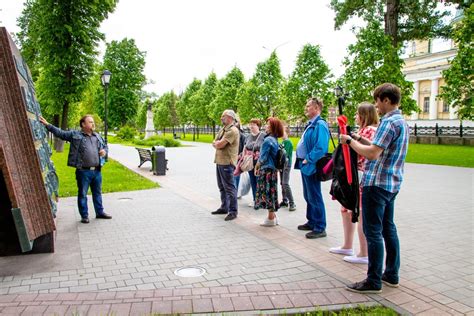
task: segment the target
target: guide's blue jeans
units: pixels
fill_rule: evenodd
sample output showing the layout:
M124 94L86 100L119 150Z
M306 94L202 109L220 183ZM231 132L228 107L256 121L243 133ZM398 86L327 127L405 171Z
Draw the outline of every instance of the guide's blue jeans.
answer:
M103 209L101 192L102 182L102 176L100 170L90 170L76 169L76 178L78 189L78 207L81 218L88 218L87 192L88 192L90 186L92 194L93 203L96 215L100 215L104 213Z
M399 241L396 227L394 223L394 202L398 192L394 193L385 190L375 186L363 187L362 195L363 217L363 230L367 241L368 249L368 264L367 281L376 288L382 288L381 279L383 271L384 243L386 251L385 275L390 283L399 283L399 278L400 256Z

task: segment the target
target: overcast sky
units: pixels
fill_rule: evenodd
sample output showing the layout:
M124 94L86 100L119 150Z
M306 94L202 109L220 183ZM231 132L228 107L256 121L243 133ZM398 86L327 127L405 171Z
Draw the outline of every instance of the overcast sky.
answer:
M280 60L283 74L287 75L293 70L297 54L305 43L320 44L323 57L336 77L343 73L342 63L347 47L355 38L348 25L339 31L334 31L334 13L328 6L330 0L198 0L120 0L115 10L101 26L101 31L105 33L107 42L132 37L141 51L147 51L145 75L155 83L147 86L146 90L160 94L173 89L179 94L194 78L204 79L214 70L220 79L236 64L243 72L247 79L253 75L257 63L269 57L271 51L276 48ZM11 32L17 32L16 20L21 13L23 0L1 0L0 22ZM106 47L101 43L101 51Z

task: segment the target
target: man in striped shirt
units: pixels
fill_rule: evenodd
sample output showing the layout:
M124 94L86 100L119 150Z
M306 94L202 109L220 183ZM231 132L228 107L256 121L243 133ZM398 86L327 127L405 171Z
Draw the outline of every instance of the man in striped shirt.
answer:
M398 107L401 99L400 89L395 85L390 83L386 83L377 87L374 92L374 98L378 112L382 115L381 122L372 141L355 134L351 136L341 134L341 142L347 144L359 154L368 158L362 180L363 229L368 243L368 256L369 260L366 280L349 285L347 289L354 292L363 293L381 293L382 283L391 287L398 287L399 277L400 257L399 242L396 227L393 221L394 215L394 203L403 179L403 168L408 146L409 134L409 129ZM383 273L384 241L387 253L385 270Z

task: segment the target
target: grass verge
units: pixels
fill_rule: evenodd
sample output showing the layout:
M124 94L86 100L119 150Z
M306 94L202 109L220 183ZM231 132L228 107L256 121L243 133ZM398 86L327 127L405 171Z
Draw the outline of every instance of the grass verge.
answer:
M102 192L105 193L140 190L155 188L159 187L158 184L145 178L130 170L114 160L109 158L109 160L103 168L102 173L103 181ZM63 153L54 152L51 158L55 165L57 174L59 179L59 193L60 197L77 196L77 186L75 176L75 169L67 166L67 159L69 148L69 144L65 144Z

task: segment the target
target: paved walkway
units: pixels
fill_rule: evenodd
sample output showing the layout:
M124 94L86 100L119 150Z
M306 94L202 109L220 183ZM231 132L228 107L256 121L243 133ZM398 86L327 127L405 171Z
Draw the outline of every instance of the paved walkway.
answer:
M325 193L328 221L328 238L308 241L295 227L305 219L301 182L298 172L292 172L291 182L299 209L291 213L284 209L279 212L280 227L264 228L258 225L265 216L265 211L255 211L247 206L249 199L245 196L239 203L239 219L225 223L222 217L209 215L219 205L214 166L212 162L213 151L209 144L196 143L191 147L167 148L170 170L166 176L153 176L149 171L149 162L138 169L138 156L135 149L111 144L111 156L133 170L161 184L162 188L153 190L104 194L104 204L114 217L112 221L94 220L88 225L79 224L75 198L62 199L59 207L57 243L57 253L0 258L0 314L71 314L75 311L83 315L167 313L234 312L273 313L277 310L311 310L316 306L335 308L362 303L367 305L379 303L393 307L403 314L473 314L473 279L474 273L472 237L473 237L473 169L407 164L404 188L398 197L396 217L402 248L401 287L397 289L385 288L381 295L358 295L344 290L344 284L364 278L366 266L356 266L343 262L341 256L328 253L327 248L340 244L342 235L338 205ZM176 268L197 264L208 272L199 278L180 278L173 274ZM324 183L323 190L328 193L328 184Z

